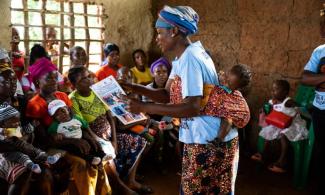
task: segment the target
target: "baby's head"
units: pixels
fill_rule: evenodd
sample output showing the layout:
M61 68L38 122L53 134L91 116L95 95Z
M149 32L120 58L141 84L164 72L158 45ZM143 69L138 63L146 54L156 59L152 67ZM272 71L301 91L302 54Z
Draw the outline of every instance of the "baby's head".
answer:
M117 80L122 81L129 83L132 83L133 79L134 78L132 73L128 67L124 66L120 68L119 68L117 72Z
M288 81L286 80L276 80L273 82L272 89L272 98L278 100L282 101L283 100L288 96L290 89L290 85Z
M247 66L242 64L238 64L238 65L233 66L230 70L227 76L226 80L228 87L232 90L238 90L242 92L246 90L246 88L250 85L252 72L251 74L251 72Z
M0 105L0 127L3 128L18 128L20 125L20 113L15 108L10 105L6 103Z
M67 122L71 120L71 118L69 110L65 103L61 100L56 99L56 100L51 101L48 106L48 111L49 115L53 117L56 120L61 123L63 122Z

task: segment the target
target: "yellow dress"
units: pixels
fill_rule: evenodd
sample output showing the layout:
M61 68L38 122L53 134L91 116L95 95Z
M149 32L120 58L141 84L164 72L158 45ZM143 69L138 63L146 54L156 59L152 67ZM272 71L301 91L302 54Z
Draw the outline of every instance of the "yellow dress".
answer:
M150 69L147 67L146 67L144 72L139 71L136 67L132 67L134 68L131 68L131 70L135 77L137 85L138 84L147 84L153 81L152 74L151 76Z

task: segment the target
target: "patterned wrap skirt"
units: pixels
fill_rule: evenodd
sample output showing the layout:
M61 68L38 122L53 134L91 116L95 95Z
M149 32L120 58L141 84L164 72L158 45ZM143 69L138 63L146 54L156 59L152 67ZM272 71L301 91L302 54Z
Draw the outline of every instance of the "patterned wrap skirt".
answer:
M237 174L238 165L239 159L239 146L238 137L226 142L224 142L217 146L210 144L184 144L184 148L182 164L181 193L185 195L204 194L214 194L216 195L220 193L230 194L234 193L235 182Z
M123 178L127 177L130 171L134 166L141 155L146 146L146 142L144 138L139 135L132 133L118 133L117 136L117 141L118 149L116 159L115 157L114 161L116 165L116 168L119 173L121 178Z

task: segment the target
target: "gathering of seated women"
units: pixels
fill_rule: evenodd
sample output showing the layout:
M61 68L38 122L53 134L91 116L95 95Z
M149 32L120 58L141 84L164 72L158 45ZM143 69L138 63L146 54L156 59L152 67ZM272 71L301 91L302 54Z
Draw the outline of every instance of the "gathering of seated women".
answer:
M11 104L17 111L20 121L17 127L21 132L24 143L28 143L47 152L49 155L60 156L57 163L50 164L45 161L40 162L37 158L31 160L41 167L36 172L24 163L18 163L3 154L15 151L24 151L20 145L12 146L0 141L1 147L0 163L1 171L1 190L7 190L8 194L25 193L32 191L42 194L54 194L60 192L68 191L73 194L109 194L113 192L117 194L127 194L152 193L152 189L148 186L137 182L135 178L138 165L147 142L143 137L125 129L129 128L117 122L108 109L92 91L89 87L97 80L96 75L90 72L84 65L88 59L84 49L80 47L74 47L70 49L71 69L63 76L59 73L57 67L52 62L43 46L36 44L31 51L31 63L25 75L19 81L11 65L11 59L6 51L1 48L1 63L0 67L1 81L1 108ZM80 136L68 136L73 133L66 134L61 130L70 126L80 125ZM119 47L108 48L107 57ZM1 121L1 133L5 132L6 126ZM23 88L22 94L18 94L17 85ZM60 86L69 86L68 90L60 90ZM65 112L73 117L63 117ZM94 151L103 151L103 155ZM34 183L39 183L36 188ZM53 132L57 132L54 136Z
M252 72L248 65L240 64L230 66L226 73L216 69L210 54L199 41L191 42L189 36L197 34L199 15L189 6L164 7L160 11L155 26L157 33L156 41L163 54L168 53L174 56L173 62L162 56L149 65L147 53L140 48L135 48L127 60L134 63L129 66L121 64L119 45L109 42L102 47L104 56L96 72L88 71L89 55L84 48L77 46L66 47L69 51L70 63L69 70L63 73L58 71L55 44L56 31L50 26L48 34L50 45L34 44L28 55L20 51L18 46L20 39L17 29L12 27L11 52L0 47L0 194L57 194L66 193L74 195L133 195L154 193L153 189L142 181L138 170L148 158L154 159L155 166L160 173L164 173L165 165L171 158L170 153L171 149L178 159L174 166L182 168L178 170L180 177L179 194L234 194L239 160L239 138L238 129L243 128L251 121L252 114L245 98L252 79ZM281 153L278 160L268 166L268 170L277 173L287 172L287 154L289 143L308 139L309 133L305 122L300 116L295 102L289 97L290 85L287 80L280 79L273 82L269 103L271 114L261 111L259 123L261 129L259 136L267 141L276 140L281 141ZM320 130L324 125L324 102L325 96L323 58L318 59L324 47L318 47L306 66L302 81L307 85L316 86L316 96L313 117L316 134L321 134ZM109 101L119 101L114 98L107 100L99 96L92 87L114 77L124 93L117 97L124 100L123 109L109 105ZM123 123L119 117L123 116L126 121L140 113L147 119L132 123ZM264 163L265 153L259 151L250 157L253 160ZM324 147L318 147L317 153L320 157ZM287 120L279 125L278 116ZM325 28L325 10L323 10L323 24ZM29 55L29 62L23 57ZM317 138L316 145L321 145Z

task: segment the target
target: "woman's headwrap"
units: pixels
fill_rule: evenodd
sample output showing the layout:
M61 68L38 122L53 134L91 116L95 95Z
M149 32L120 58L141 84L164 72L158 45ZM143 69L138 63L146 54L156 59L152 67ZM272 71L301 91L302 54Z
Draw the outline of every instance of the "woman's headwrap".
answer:
M5 62L6 63L0 63L0 73L1 73L7 70L12 70L11 65L9 63ZM0 60L8 59L9 62L9 57L8 53L5 49L1 48L0 49Z
M116 44L112 43L107 43L104 47L104 51L106 58L108 56L110 52L114 51L118 51L119 53L119 48Z
M162 57L160 58L151 64L150 68L151 74L155 74L154 73L155 68L159 66L160 65L165 66L167 68L168 72L171 70L171 66L169 62L166 58Z
M164 7L159 13L159 17L156 22L156 28L167 28L178 27L182 33L183 32L186 35L191 35L195 34L198 30L198 26L199 17L198 15L191 7L187 6L175 6L177 7L164 6Z
M51 61L44 57L39 59L33 64L33 65L29 67L29 78L30 78L32 82L34 82L40 78L44 75L50 72L58 70L57 69L57 68Z

